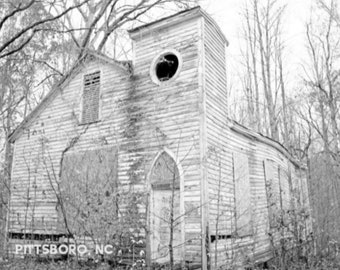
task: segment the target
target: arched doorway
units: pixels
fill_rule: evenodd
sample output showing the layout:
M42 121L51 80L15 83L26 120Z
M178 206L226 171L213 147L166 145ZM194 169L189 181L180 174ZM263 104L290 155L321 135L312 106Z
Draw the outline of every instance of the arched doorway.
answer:
M170 242L172 247L174 262L181 260L183 243L181 236L182 220L180 208L180 175L178 167L175 161L166 151L160 153L153 164L149 180L151 185L150 202L150 233L151 255L151 261L159 263L165 263L170 261Z

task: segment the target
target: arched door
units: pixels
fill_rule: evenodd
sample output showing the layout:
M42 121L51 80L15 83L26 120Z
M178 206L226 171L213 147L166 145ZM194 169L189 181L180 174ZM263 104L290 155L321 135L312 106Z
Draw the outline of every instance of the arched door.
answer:
M170 245L172 245L174 261L181 261L181 255L182 246L181 235L181 221L182 219L180 215L180 177L177 165L171 156L167 152L162 152L154 163L150 177L151 190L150 203L150 219L151 253L151 258L153 262L161 263L170 262Z

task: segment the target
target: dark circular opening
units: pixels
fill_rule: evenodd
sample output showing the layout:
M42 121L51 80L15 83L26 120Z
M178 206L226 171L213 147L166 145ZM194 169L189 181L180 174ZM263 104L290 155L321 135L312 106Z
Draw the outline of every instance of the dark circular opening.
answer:
M159 81L166 81L170 79L175 75L179 65L179 61L176 55L170 53L163 56L158 60L155 68L156 74L157 77Z

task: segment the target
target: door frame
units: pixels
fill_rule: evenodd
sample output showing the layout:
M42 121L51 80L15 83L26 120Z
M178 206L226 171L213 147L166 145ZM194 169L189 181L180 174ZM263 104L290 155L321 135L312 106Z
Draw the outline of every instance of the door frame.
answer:
M152 192L153 192L150 180L153 168L156 162L160 156L164 153L168 154L172 158L176 165L178 170L180 187L179 189L180 209L179 208L180 215L181 237L181 241L183 244L181 248L182 250L181 254L182 254L181 260L184 264L185 254L185 231L184 233L185 226L184 221L185 223L184 208L184 182L183 180L184 176L184 172L178 158L172 151L165 147L162 150L158 151L156 155L153 159L148 172L146 180L147 180L147 197L148 195L147 204L147 210L146 208L147 216L147 223L146 246L146 264L150 267L152 263L151 244L152 246L152 235L150 231L151 225L151 217L150 215L152 211Z

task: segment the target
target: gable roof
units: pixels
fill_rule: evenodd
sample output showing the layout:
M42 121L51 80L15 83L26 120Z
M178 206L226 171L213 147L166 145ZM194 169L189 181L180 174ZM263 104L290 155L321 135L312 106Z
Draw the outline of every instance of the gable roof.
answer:
M84 64L91 61L98 60L103 62L114 66L124 70L129 73L131 72L131 66L132 66L130 61L118 61L111 58L101 53L94 51L88 50L83 57L78 60L66 74L60 80L47 94L44 98L34 109L18 126L8 137L9 141L12 143L19 137L27 126L31 124L34 119L39 115L65 86L84 68Z
M185 10L164 18L154 21L150 23L139 26L128 31L131 39L136 39L140 36L143 36L149 33L154 32L163 28L175 25L187 20L201 16L211 23L213 24L219 35L228 47L229 43L221 29L212 17L207 13L199 6L197 6L190 9Z

